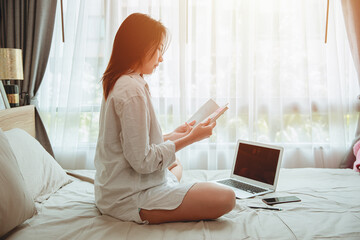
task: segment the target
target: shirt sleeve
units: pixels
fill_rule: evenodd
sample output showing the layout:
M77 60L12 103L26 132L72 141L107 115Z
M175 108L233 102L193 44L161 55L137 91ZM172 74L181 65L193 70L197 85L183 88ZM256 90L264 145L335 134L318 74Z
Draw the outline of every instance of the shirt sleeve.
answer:
M155 121L157 119L152 119L144 98L140 96L130 98L124 105L123 103L121 110L117 111L119 115L121 127L120 135L124 156L134 170L142 174L147 174L164 169L171 165L175 160L175 144L170 141L163 142L158 144L150 143L150 125L151 121Z

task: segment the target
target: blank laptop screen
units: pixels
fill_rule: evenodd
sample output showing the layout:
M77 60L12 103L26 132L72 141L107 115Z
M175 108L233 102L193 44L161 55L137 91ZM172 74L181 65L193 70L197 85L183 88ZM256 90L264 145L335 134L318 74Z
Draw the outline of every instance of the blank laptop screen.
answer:
M242 143L240 143L237 155L237 157L234 169L234 174L243 177L250 178L250 179L273 185L274 183L278 161L279 159L280 150L274 149Z

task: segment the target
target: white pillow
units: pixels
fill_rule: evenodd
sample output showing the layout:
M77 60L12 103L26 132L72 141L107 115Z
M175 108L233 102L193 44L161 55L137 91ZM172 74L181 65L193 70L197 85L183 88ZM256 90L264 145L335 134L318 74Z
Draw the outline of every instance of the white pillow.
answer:
M0 128L0 200L0 237L35 214L37 212L32 198L26 187L14 154L2 130Z
M60 188L71 181L69 177L66 173L56 161L42 146L39 142L25 131L24 130L15 128L7 131L5 133L16 157L20 170L24 178L27 188L30 192L34 200L38 202L41 202L45 200Z

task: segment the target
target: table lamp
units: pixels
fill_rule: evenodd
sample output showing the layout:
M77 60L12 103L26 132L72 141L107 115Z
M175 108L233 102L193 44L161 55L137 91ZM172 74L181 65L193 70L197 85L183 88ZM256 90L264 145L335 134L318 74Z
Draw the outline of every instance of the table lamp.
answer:
M22 53L22 49L6 48L0 48L0 80L5 80L5 84L4 86L10 106L11 107L15 107L19 106L19 87L15 84L11 84L9 80L23 80L23 76Z

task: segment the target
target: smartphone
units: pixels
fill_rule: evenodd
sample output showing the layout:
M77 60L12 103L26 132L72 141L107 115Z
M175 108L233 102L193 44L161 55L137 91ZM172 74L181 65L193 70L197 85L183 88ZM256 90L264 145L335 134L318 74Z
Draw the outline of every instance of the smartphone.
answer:
M269 205L271 205L283 203L293 202L297 202L301 201L298 197L294 196L284 196L286 197L282 197L266 198L262 199L263 202Z

